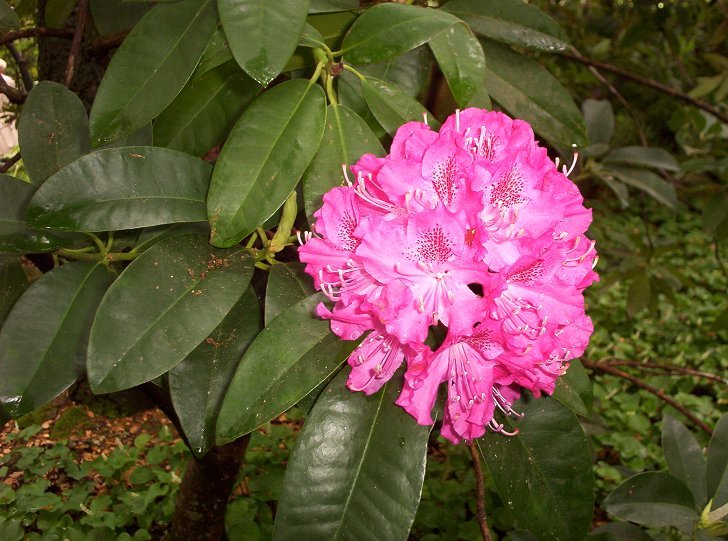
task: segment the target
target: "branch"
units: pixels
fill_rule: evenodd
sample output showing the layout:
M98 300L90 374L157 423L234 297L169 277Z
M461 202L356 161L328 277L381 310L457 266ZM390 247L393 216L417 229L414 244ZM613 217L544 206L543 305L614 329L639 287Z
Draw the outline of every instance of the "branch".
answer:
M16 48L12 42L6 43L6 47L12 56L18 68L23 84L26 93L32 89L34 83L27 66L27 63L24 57Z
M18 89L14 88L7 83L0 74L0 93L5 94L8 98L11 103L17 104L21 104L25 102L26 98L26 94Z
M119 47L129 33L128 31L120 31L122 32L113 33L96 39L86 48L93 54L97 54L105 52L110 49Z
M561 51L560 55L564 58L597 68L601 70L610 72L623 78L628 79L648 87L659 91L681 100L699 108L713 115L724 123L728 124L728 114L722 112L706 102L696 99L680 91L661 83L637 74L622 69L607 63L587 58L580 55Z
M54 37L68 39L73 39L73 32L63 29L50 28L41 26L12 31L6 33L0 37L0 44L7 44L19 39L38 37Z
M709 435L713 435L713 429L705 423L672 397L666 395L662 389L659 389L628 373L603 363L595 363L586 360L582 360L582 364L591 370L619 377L628 380L640 388L649 392L677 410L696 425Z
M485 491L483 479L483 475L479 455L474 443L470 441L467 445L469 449L474 470L475 469L477 493L477 503L476 512L479 525L481 530L483 541L492 541L486 518L485 507Z
M656 371L679 373L690 375L707 379L724 384L728 384L728 379L711 373L697 370L691 368L650 362L620 360L615 359L603 361L610 366L627 366L641 368Z
M21 157L20 153L16 153L15 155L2 161L2 165L0 165L0 174L4 174L14 165L19 161Z
M65 78L65 85L69 88L73 79L77 58L80 48L88 17L88 0L79 0L78 7L78 16L76 26L67 63Z

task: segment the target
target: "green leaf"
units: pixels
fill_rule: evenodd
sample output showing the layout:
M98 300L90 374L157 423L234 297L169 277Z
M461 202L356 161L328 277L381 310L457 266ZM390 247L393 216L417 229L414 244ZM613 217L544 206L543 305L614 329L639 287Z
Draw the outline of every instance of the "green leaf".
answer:
M18 257L0 256L0 327L1 327L11 309L19 297L28 288L29 282Z
M482 47L468 26L464 24L457 24L450 27L433 38L429 44L438 63L447 81L457 105L462 108L466 107L483 82L485 75L485 59Z
M443 9L466 21L476 34L512 45L551 52L563 50L569 46L567 35L556 21L535 6L526 4L519 0L450 0Z
M19 18L13 9L5 0L0 0L0 32L4 33L15 29L19 29L21 25Z
M342 51L347 62L357 64L365 64L384 61L398 56L427 42L451 26L460 22L458 18L443 11L396 3L383 3L366 10L354 23L342 46Z
M311 0L310 2L309 13L322 13L354 10L359 9L360 5L359 0Z
M670 416L666 415L663 420L662 443L666 462L672 475L679 480L684 482L691 492L695 503L700 509L707 503L706 478L706 462L701 448L692 433L681 423Z
M206 219L205 197L212 169L209 164L181 152L154 147L124 147L95 151L68 165L45 182L33 197L28 208L28 222L35 227L77 231L101 231L138 228L168 223L201 221Z
M64 166L90 151L88 122L85 107L77 96L63 85L48 81L41 81L31 90L23 107L18 126L18 136L24 164L32 183L40 184Z
M591 162L591 171L594 175L605 183L614 193L620 202L622 208L627 208L629 205L629 193L627 187L599 164L598 162Z
M698 521L699 517L693 506L692 496L685 484L666 472L643 472L628 479L608 495L602 506L612 515L643 525L657 528L661 527L674 526L685 532L692 531L692 525Z
M88 334L98 304L115 276L104 266L96 263L76 262L59 267L44 275L29 287L14 306L0 332L0 400L7 411L14 417L23 415L47 403L69 387L84 372Z
M584 416L590 416L592 411L593 391L592 383L587 372L579 360L577 359L571 361L570 366L566 373L558 378L555 389L552 396L575 413Z
M605 163L605 171L613 175L623 182L641 190L648 194L659 202L673 209L677 207L678 201L674 187L670 184L651 171L639 168L611 164L607 167Z
M209 71L233 59L229 46L224 33L221 28L217 28L210 39L206 47L194 73L193 79L197 79Z
M586 127L588 139L590 145L608 145L613 135L614 131L615 118L610 100L603 100L587 99L582 104L582 111Z
M300 35L305 23L310 0L279 0L272 2L265 0L218 0L219 16L233 55L237 62L250 76L261 84L266 85L280 74L296 47Z
M256 99L245 111L233 129L215 166L207 201L208 214L212 229L212 243L217 246L230 246L240 241L272 215L283 203L300 179L319 147L326 120L325 96L321 87L304 80L292 80L276 86Z
M399 388L397 382L389 382L382 390L371 396L349 391L345 386L348 370L340 372L319 398L300 433L290 459L277 512L273 539L277 541L302 539L334 541L348 539L394 540L407 538L419 503L425 472L429 426L420 426L401 408L394 404Z
M320 47L325 44L325 40L320 31L309 23L305 23L298 42L299 46L314 48Z
M254 290L249 288L216 329L181 362L169 371L169 386L171 399L192 451L198 457L206 453L214 443L215 427L223 398L234 373L243 354L262 327L260 309Z
M44 14L46 26L53 28L61 28L68 17L69 17L77 3L76 0L47 0Z
M163 112L154 123L154 146L161 146L185 152L194 156L201 156L224 140L243 111L259 92L260 86L243 73L233 60L208 71L197 79L192 80Z
M370 153L380 156L384 155L384 150L377 138L362 119L351 110L343 106L332 104L327 108L326 125L319 150L309 166L303 178L303 187L305 208L309 223L313 223L313 213L322 206L322 195L334 187L341 185L343 180L342 165L348 166L356 162L363 154Z
M630 317L634 317L638 313L644 309L648 308L652 294L650 279L649 275L644 271L639 271L633 278L629 286L627 297L627 312Z
M414 120L423 121L426 116L429 125L436 128L440 125L434 118L421 104L394 86L375 78L368 77L361 82L362 95L377 120L385 129L389 133L393 135L400 126L409 121Z
M315 294L312 279L304 271L304 265L295 262L272 266L270 270L266 289L265 306L265 324L269 325L277 316L295 304Z
M252 431L295 404L335 371L357 343L349 341L343 341L329 331L329 323L314 315L314 307L324 298L319 294L307 298L289 307L267 325L250 346L241 360L223 403L217 426L217 444L223 444Z
M515 408L525 414L518 421L504 420L507 430L518 429L518 435L509 437L496 433L487 433L478 443L499 495L522 526L534 533L542 540L581 540L586 534L591 521L594 493L591 460L588 443L575 415L555 400L545 397L515 404Z
M707 456L707 485L708 497L713 499L712 509L717 509L728 502L728 414L723 414L716 426L708 447Z
M492 41L482 40L482 44L486 55L486 87L492 97L514 116L530 123L535 132L560 149L569 149L572 144L585 147L587 140L582 115L569 94L559 82L547 71L534 61Z
M641 529L633 524L621 522L615 522L606 524L597 528L592 531L585 541L652 541L651 537Z
M664 149L651 147L631 146L616 149L612 151L603 158L603 163L618 163L643 167L651 167L663 169L670 171L678 171L680 168L674 157Z
M193 233L205 234L209 239L209 225L207 221L202 222L180 223L171 225L153 226L142 230L139 235L134 246L135 251L140 253L146 250L158 242L172 236Z
M357 70L364 75L376 78L392 84L409 96L415 98L421 93L431 71L432 56L426 46L422 46L389 60L379 63L356 66ZM349 72L343 75L354 75Z
M96 28L101 35L105 35L127 31L134 27L152 7L153 4L146 2L138 2L132 3L121 0L90 0L90 11Z
M36 230L27 226L25 220L27 205L38 187L8 175L0 175L0 253L11 253L18 254L47 252L70 244L72 240L56 235Z
M183 0L185 1L158 5L148 12L132 30L114 55L101 82L91 111L90 122L92 141L96 144L108 143L138 129L162 112L182 89L193 72L215 29L215 4L213 0Z
M152 146L152 123L150 122L134 132L128 134L123 137L105 145L100 146L95 150L103 150L113 148L119 148L131 146Z
M88 351L88 379L94 393L104 393L125 389L151 380L164 373L187 357L222 321L245 291L252 275L253 265L243 250L216 250L210 247L204 235L193 234L170 237L156 244L131 263L108 291L101 304L91 332Z

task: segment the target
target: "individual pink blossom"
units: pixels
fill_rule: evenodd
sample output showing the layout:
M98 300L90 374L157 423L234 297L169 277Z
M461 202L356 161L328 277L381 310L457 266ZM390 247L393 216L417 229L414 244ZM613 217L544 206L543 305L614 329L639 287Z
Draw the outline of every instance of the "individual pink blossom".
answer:
M446 384L447 396L442 417L442 435L454 442L481 437L487 429L508 434L498 416L519 415L514 404L524 388L536 395L553 392L558 377L566 371L570 360L582 355L594 327L584 312L583 289L596 280L594 243L584 235L592 219L577 188L537 144L529 124L498 112L470 108L449 117L437 133L419 121L406 123L396 132L389 155L382 158L366 155L353 165L344 185L327 192L299 254L316 285L333 303L316 308L319 316L330 320L332 331L343 339L364 339L347 361L352 366L347 386L371 395L391 379L402 364L406 365L402 390L397 402L421 424L431 424L440 385ZM425 342L435 326L447 328L445 339L434 351Z

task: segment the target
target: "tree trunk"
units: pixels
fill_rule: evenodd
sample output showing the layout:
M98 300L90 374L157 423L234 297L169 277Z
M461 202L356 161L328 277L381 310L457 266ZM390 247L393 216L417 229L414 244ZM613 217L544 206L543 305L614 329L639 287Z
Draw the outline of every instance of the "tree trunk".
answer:
M215 446L201 459L193 459L188 465L182 480L169 533L167 537L167 541L221 541L226 539L224 518L229 497L240 469L250 436L246 435L235 441L219 447Z

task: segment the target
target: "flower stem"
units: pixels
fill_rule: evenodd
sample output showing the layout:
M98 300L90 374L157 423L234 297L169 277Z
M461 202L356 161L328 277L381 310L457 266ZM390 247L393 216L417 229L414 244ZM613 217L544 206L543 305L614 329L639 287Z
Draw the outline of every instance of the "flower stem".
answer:
M343 64L343 68L351 72L357 76L362 81L366 79L366 77L358 71L349 65L347 64Z
M319 62L316 67L315 71L310 79L310 84L314 84L317 79L319 78L324 67L324 62Z
M333 88L333 78L330 74L326 77L325 90L326 88L326 93L330 103L333 105L338 105L338 102L336 94Z
M485 509L485 491L483 479L483 475L479 455L474 443L472 441L466 444L469 449L474 470L475 469L477 493L477 508L476 512L478 521L482 534L483 541L493 541L487 523Z

